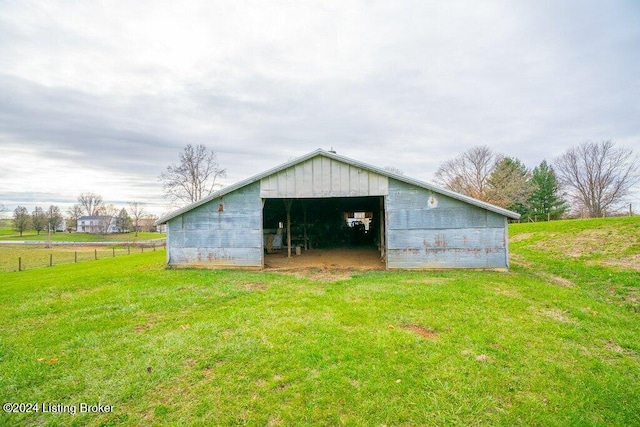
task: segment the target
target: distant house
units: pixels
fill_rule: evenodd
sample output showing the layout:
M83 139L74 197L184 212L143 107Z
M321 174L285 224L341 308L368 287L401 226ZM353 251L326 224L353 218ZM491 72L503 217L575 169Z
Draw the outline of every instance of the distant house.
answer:
M55 230L55 232L62 232L66 231L67 227L67 224L65 219L63 218L59 224L57 226Z
M115 216L83 216L79 218L78 217L76 231L80 233L106 234L119 232L118 230Z

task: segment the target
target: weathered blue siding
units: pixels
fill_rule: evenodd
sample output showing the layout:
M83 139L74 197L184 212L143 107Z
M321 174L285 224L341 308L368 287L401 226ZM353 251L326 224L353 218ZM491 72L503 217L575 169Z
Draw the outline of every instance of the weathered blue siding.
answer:
M208 202L168 221L167 261L169 265L218 267L216 266L263 267L262 208L259 183L256 182Z
M503 216L426 189L393 179L389 179L389 193L386 199L387 240L387 268L508 268L506 218Z

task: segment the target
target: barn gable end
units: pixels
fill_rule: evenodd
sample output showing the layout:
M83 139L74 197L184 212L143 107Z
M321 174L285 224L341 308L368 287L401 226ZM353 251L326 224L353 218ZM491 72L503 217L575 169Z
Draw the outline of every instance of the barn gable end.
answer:
M347 245L366 242L378 251L387 268L413 269L446 268L508 268L508 218L519 218L518 214L457 193L321 150L317 151L221 190L200 201L161 218L157 223L167 223L167 264L174 266L238 267L264 268L265 252L277 234L282 235L289 228L281 224L291 221L291 234L298 239L303 238L302 245ZM370 227L363 241L349 234L353 211L365 214ZM324 240L316 233L326 233Z
M388 194L388 177L353 165L322 156L317 156L260 179L261 187L260 193L262 198L306 198L347 197L383 196Z

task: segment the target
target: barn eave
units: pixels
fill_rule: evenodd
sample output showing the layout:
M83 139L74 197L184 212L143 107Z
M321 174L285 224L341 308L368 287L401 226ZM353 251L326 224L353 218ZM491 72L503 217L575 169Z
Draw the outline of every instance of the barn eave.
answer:
M409 184L426 189L481 208L512 219L520 219L520 214L446 189L440 188L436 186L425 182L410 178L355 160L322 149L318 149L303 156L285 163L244 180L238 182L213 193L206 197L198 201L176 210L158 219L156 224L164 224L177 217L209 202L212 200L220 198L241 188L261 180L272 175L318 156L321 156L359 168L371 172Z

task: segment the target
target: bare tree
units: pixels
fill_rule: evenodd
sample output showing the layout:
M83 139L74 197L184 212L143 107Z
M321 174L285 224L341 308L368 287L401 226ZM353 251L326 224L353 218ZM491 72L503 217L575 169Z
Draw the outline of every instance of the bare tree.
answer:
M615 146L615 142L609 141L593 142L585 142L579 146L571 148L555 160L555 166L560 182L569 192L575 206L584 207L590 217L602 217L608 211L617 209L619 204L628 196L633 186L640 181L640 175L638 171L640 164L640 158L630 149Z
M51 205L46 213L47 221L47 225L49 230L55 233L60 226L62 225L63 219L59 206Z
M129 202L129 212L131 216L132 224L134 228L135 233L135 237L138 237L138 233L140 229L141 224L141 220L146 214L143 204L136 201L132 202Z
M30 225L31 218L26 207L19 206L14 210L13 219L13 226L14 230L20 233L20 236L22 236L24 231L28 229Z
M172 203L187 204L195 202L212 193L217 184L217 180L226 176L226 169L221 169L216 159L217 157L215 152L207 149L204 145L199 145L195 147L189 144L185 147L183 151L179 156L180 160L179 164L172 164L167 167L166 171L159 176L165 195Z
M83 207L79 204L75 204L67 210L67 213L73 222L73 224L67 224L67 228L70 232L72 228L76 230L77 230L77 224L78 220L83 214Z
M502 160L503 156L494 152L489 146L475 146L464 152L457 157L443 163L435 173L435 182L440 185L450 190L482 200L487 200L487 184L488 180L498 163Z
M36 207L32 213L31 220L32 228L36 231L38 235L46 228L47 222L46 214L41 207Z
M112 203L108 205L101 205L96 212L97 216L97 222L94 231L101 234L105 234L109 233L113 223L115 223L115 219L119 211Z
M94 193L88 192L79 194L81 195L78 198L78 203L84 210L88 216L97 216L101 207L103 205L103 201L102 196Z
M158 231L155 223L158 219L157 215L149 214L140 219L140 228L142 231L149 232Z

